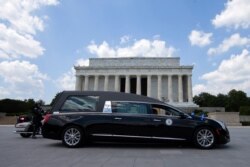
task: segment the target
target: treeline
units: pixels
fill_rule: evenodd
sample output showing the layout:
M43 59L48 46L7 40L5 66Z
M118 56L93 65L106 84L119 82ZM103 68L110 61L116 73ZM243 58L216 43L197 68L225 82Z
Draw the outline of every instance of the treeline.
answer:
M7 116L15 115L26 114L31 113L33 106L34 108L35 103L41 103L39 104L43 105L46 103L42 100L35 101L34 99L17 100L11 99L2 99L4 100L0 100L0 112L5 113L6 113Z
M193 101L201 107L225 107L225 110L229 112L232 111L238 112L240 109L240 107L243 107L250 106L250 99L245 92L241 91L238 91L234 89L227 94L219 94L216 96L205 92L198 95L194 96Z

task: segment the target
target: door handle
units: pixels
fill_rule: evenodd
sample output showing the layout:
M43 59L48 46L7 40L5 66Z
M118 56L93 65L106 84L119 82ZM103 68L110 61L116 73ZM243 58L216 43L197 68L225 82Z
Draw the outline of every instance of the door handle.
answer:
M122 120L122 118L118 117L113 118L116 120Z
M154 122L161 122L161 120L159 119L153 119Z

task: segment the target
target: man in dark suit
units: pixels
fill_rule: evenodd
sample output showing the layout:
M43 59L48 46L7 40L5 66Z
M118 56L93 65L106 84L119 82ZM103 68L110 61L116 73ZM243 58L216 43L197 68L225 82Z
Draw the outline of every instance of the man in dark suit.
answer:
M39 130L39 129L42 125L41 120L42 122L43 117L42 116L43 111L41 107L40 108L40 104L36 103L33 109L32 108L33 118L32 120L33 124L33 131L32 138L36 139L34 138L36 138L36 134Z

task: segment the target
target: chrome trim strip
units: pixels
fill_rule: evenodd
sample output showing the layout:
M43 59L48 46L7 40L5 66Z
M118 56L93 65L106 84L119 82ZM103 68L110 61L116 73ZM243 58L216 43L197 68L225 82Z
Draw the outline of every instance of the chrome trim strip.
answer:
M168 140L177 140L182 141L187 140L182 138L177 138L163 137L151 137L154 139L161 139L165 140L163 139Z
M101 112L86 112L82 111L76 112L77 111L71 112L57 111L56 111L51 114L53 115L69 115L73 114L71 115L78 114L102 114L103 116L103 113Z
M177 140L182 141L187 140L182 138L178 138L162 137L157 137L151 136L153 137L147 136L137 136L125 135L121 135L105 134L92 134L92 136L103 137L120 137L131 138L135 138L150 139L154 139L169 140Z
M110 134L90 134L93 136L97 136L100 137L98 136L103 137L112 137L114 135Z
M24 133L27 134L32 134L33 132L20 131L13 131L13 133L20 134Z

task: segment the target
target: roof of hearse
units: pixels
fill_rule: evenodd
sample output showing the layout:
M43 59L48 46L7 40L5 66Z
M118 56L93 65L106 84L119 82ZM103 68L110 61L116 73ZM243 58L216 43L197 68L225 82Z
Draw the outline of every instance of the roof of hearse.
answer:
M84 95L95 96L99 96L106 100L110 100L125 101L139 101L144 102L157 103L164 104L163 102L156 99L145 96L128 93L117 92L105 91L63 91L62 94L67 96L74 95Z
M107 91L63 91L57 96L55 101L53 105L51 110L52 112L55 111L60 110L61 107L65 101L69 96L96 96L100 97L97 107L98 110L102 110L103 107L105 103L105 101L117 101L136 102L142 102L146 103L157 104L165 105L167 104L161 101L150 97L139 95L134 94L130 93L115 92Z

